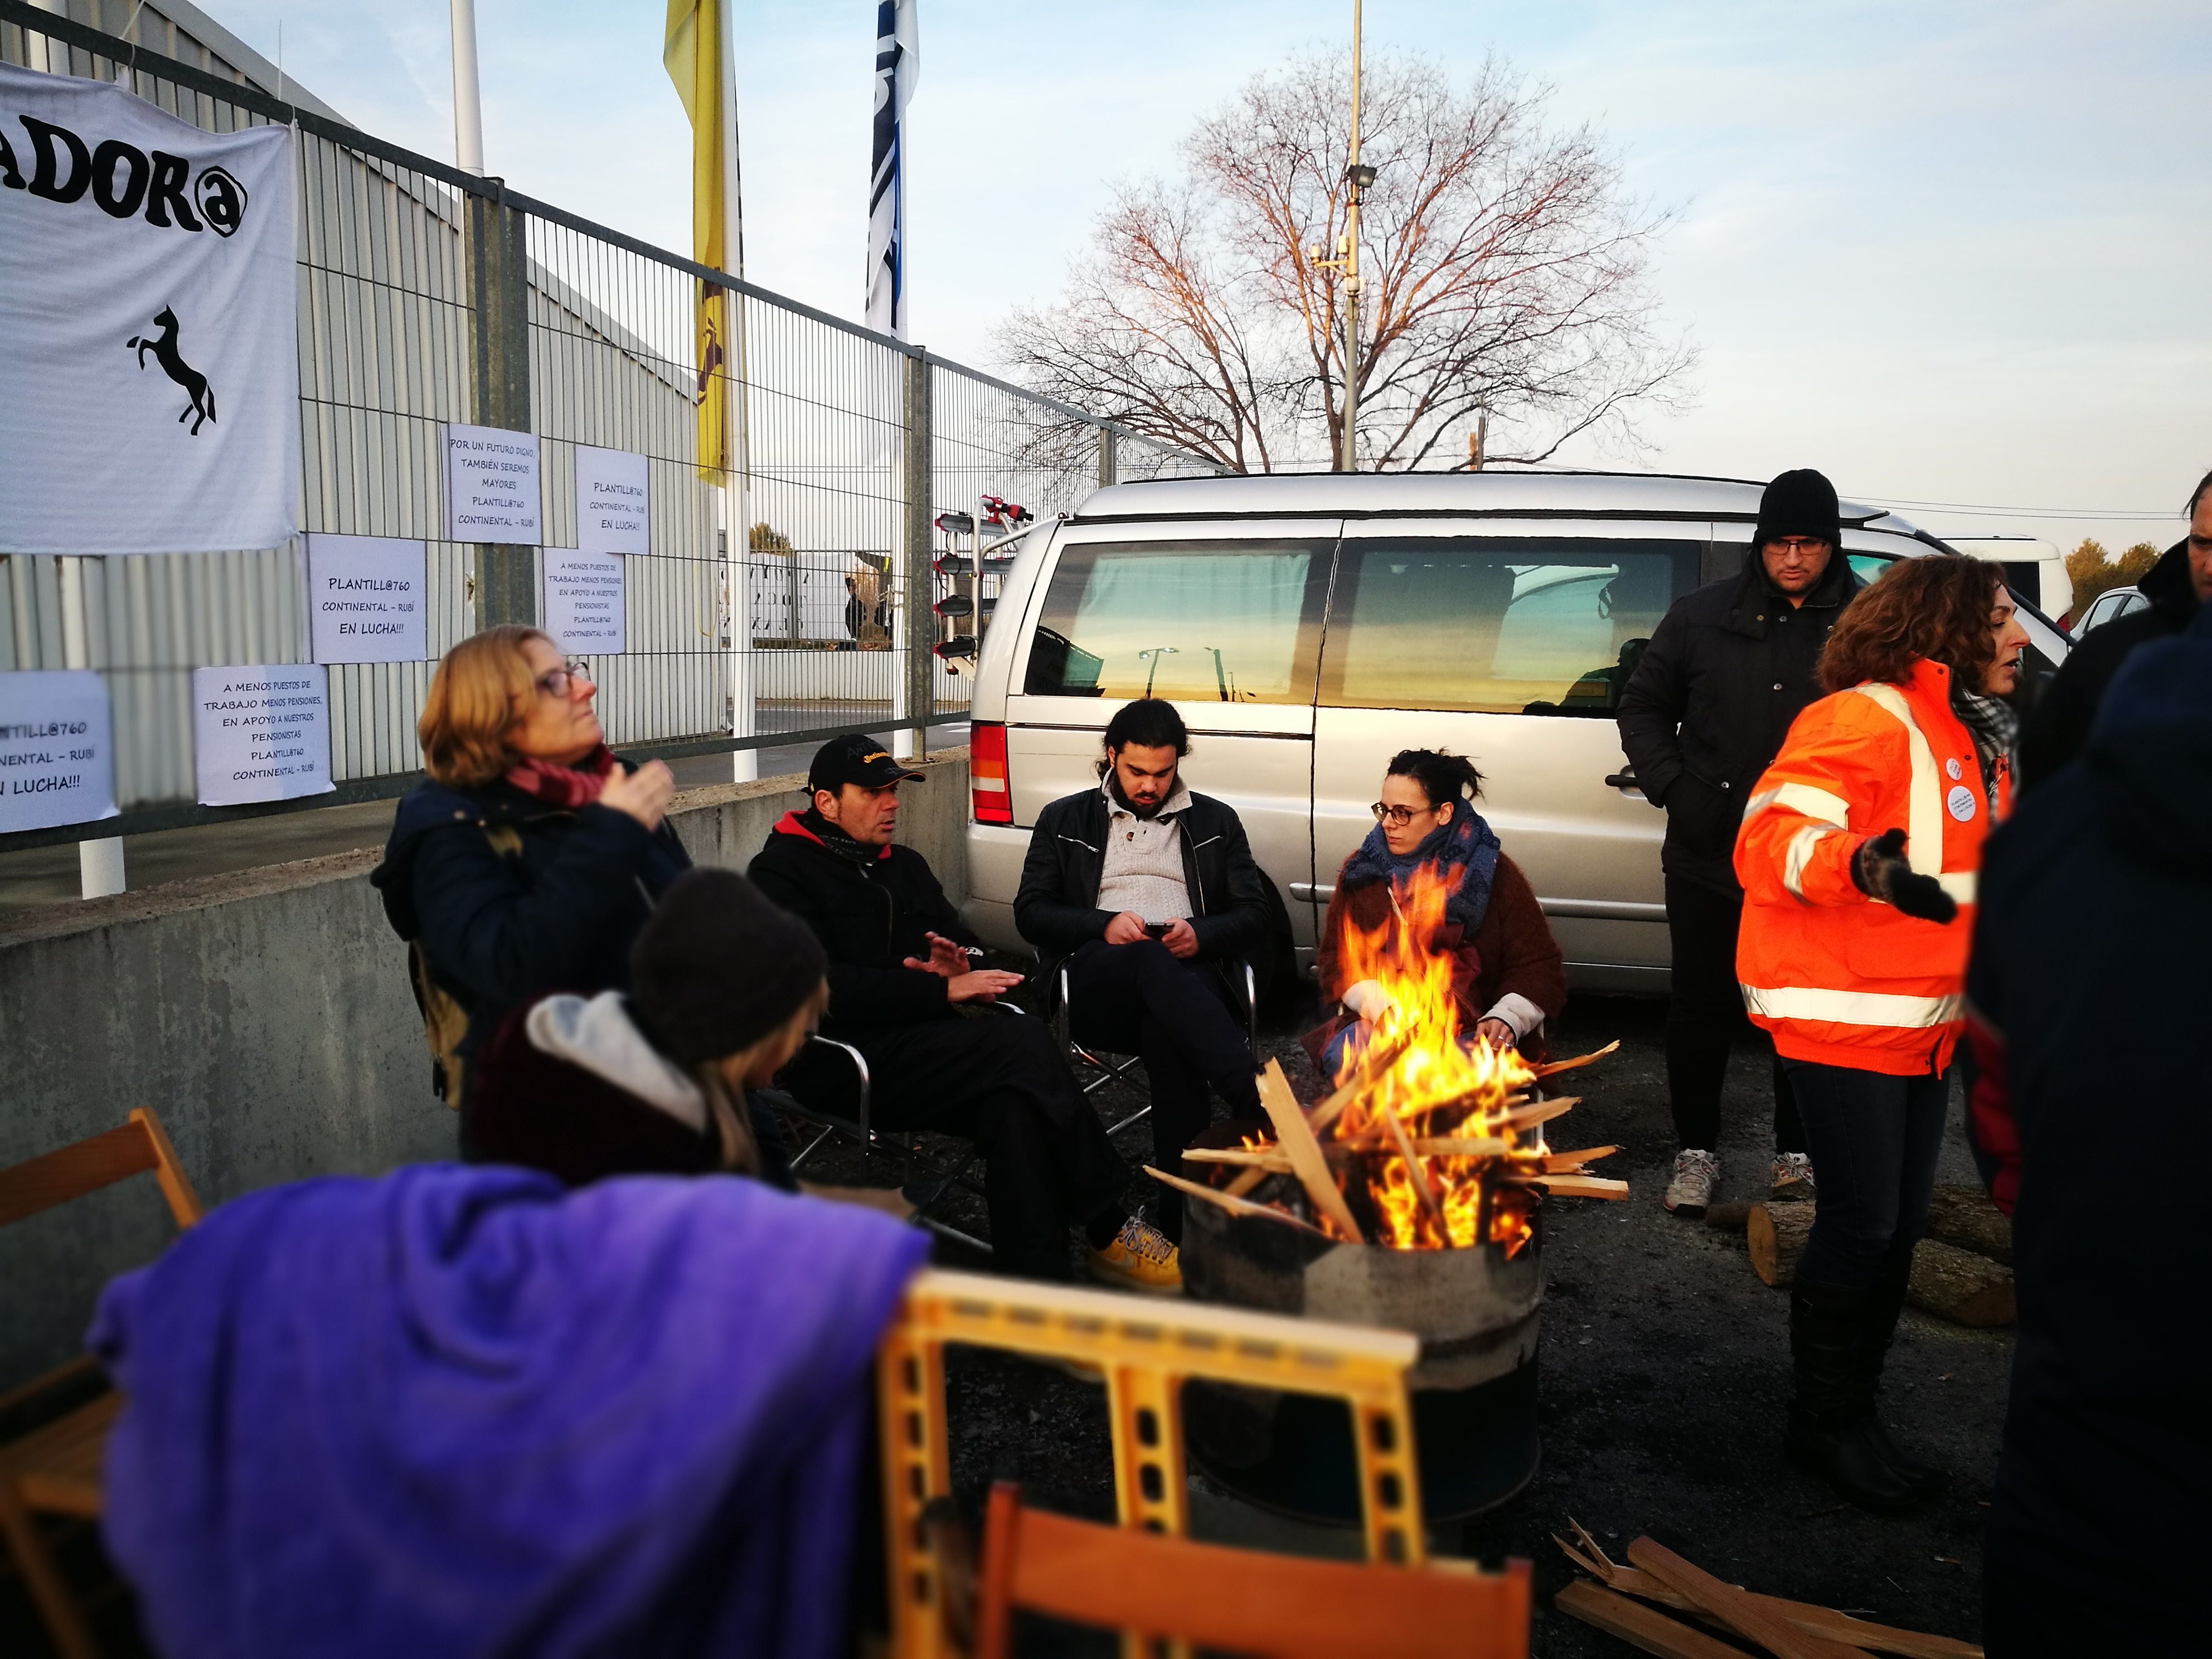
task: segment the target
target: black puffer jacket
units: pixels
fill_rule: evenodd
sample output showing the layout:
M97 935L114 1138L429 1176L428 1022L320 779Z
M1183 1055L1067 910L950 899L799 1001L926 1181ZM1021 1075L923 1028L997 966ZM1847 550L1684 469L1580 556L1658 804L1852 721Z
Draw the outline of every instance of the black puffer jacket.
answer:
M2090 631L2072 650L2037 702L2022 735L2020 757L2022 791L2039 786L2082 750L2104 696L2122 661L2141 644L2175 635L2189 626L2199 606L2188 563L2186 540L2169 549L2142 579L2137 586L2149 602L2147 607Z
M1739 576L1707 585L1678 599L1662 618L1620 699L1618 718L1621 743L1643 794L1668 814L1662 863L1668 874L1729 892L1737 891L1731 860L1745 797L1778 752L1796 715L1821 695L1816 672L1821 647L1843 608L1860 586L1839 550L1798 608L1773 589L1755 552Z
M927 960L932 931L965 945L975 942L924 858L911 848L892 844L863 861L830 847L801 812L789 812L775 826L746 872L766 896L805 922L819 939L829 959L830 1003L821 1027L826 1035L854 1040L876 1030L953 1015L944 976L902 966L908 957Z
M1043 952L1048 965L1101 936L1115 914L1097 907L1109 817L1103 793L1094 788L1052 802L1039 813L1014 902L1015 923L1022 936ZM1264 941L1272 917L1266 889L1236 811L1217 799L1192 792L1189 808L1182 814L1179 842L1200 961L1218 961L1243 956Z

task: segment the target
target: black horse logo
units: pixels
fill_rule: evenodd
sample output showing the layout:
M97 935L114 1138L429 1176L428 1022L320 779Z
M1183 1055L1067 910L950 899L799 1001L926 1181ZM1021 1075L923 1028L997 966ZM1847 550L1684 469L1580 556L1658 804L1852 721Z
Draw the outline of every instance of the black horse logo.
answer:
M134 337L127 342L127 349L135 348L142 372L147 350L151 349L166 375L185 389L191 402L177 418L180 422L195 417L190 432L196 436L205 422L216 419L215 398L206 378L184 361L176 344L179 325L173 310L165 307L154 319L163 331L154 337Z

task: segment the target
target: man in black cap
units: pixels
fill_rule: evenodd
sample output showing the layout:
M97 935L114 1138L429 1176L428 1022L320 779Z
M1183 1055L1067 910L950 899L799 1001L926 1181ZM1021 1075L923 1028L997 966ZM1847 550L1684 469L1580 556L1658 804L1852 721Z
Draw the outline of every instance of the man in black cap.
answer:
M1620 699L1617 724L1640 792L1668 816L1662 857L1673 960L1667 1041L1668 1080L1680 1147L1665 1206L1684 1217L1702 1217L1718 1189L1719 1099L1732 1042L1745 1021L1735 960L1743 896L1731 858L1746 796L1778 752L1796 714L1821 695L1816 665L1826 635L1858 586L1841 550L1840 511L1835 488L1818 471L1784 471L1765 488L1745 569L1679 599L1661 622ZM1774 1068L1776 1154L1772 1184L1777 1196L1811 1196L1812 1170L1789 1085L1778 1060Z
M1182 1285L1176 1251L1163 1236L1129 1213L1121 1199L1130 1176L1044 1023L1027 1017L962 1018L962 1005L989 1003L1021 983L1021 975L973 967L969 934L922 855L895 842L899 785L924 781L872 739L855 733L830 740L815 755L806 782L811 804L779 821L747 872L763 894L807 924L826 952L830 999L823 1033L860 1049L869 1063L872 1121L884 1127L922 1129L971 1139L985 1158L994 1262L1007 1272L1053 1279L1067 1276L1066 1228L1084 1227L1092 1276L1139 1291L1171 1294ZM783 1081L802 1098L836 1087L835 1071L820 1054L803 1054Z

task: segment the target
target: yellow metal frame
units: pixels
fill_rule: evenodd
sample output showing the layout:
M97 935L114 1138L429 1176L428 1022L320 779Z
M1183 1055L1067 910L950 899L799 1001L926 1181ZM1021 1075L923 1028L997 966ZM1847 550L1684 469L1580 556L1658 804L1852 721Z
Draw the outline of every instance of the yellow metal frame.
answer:
M1419 1352L1418 1340L1406 1333L933 1269L917 1275L879 1350L878 1390L894 1653L902 1659L939 1659L953 1652L942 1622L944 1568L921 1515L932 1500L950 1492L943 1355L948 1342L997 1349L1095 1368L1106 1386L1120 1523L1183 1537L1189 1518L1178 1385L1188 1377L1344 1399L1352 1412L1364 1502L1363 1516L1368 1559L1417 1566L1426 1559L1407 1376Z

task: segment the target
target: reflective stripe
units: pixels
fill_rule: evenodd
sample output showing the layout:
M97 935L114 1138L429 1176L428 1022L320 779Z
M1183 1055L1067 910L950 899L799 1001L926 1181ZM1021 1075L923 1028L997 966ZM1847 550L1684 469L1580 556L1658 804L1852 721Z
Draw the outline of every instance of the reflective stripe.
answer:
M1786 849L1783 878L1784 886L1792 896L1804 900L1802 884L1802 872L1814 849L1822 839L1841 832L1834 826L1814 824L1801 828L1792 837Z
M1956 994L1936 998L1807 988L1761 988L1742 983L1740 988L1748 1012L1771 1018L1808 1020L1852 1025L1899 1029L1921 1029L1948 1024L1959 1018L1963 998Z
M1842 797L1812 785L1792 781L1779 785L1772 793L1779 804L1841 830L1849 821L1849 804Z
M1977 874L1973 872L1946 872L1936 878L1945 892L1961 906L1976 903Z
M1942 872L1943 848L1942 789L1931 748L1920 730L1902 693L1893 685L1873 681L1851 688L1895 717L1906 730L1910 763L1907 834L1908 867L1918 873L1935 876Z
M1743 821L1747 823L1752 817L1778 799L1781 793L1779 787L1756 793L1747 800L1743 813Z

